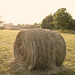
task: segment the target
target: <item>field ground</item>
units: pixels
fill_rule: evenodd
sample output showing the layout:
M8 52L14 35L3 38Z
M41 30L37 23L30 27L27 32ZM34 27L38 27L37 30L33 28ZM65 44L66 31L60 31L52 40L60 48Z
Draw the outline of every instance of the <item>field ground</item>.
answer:
M13 46L14 42L16 36L19 31L20 30L0 30L0 75L1 75L1 73L6 71L10 69L11 67L10 66L10 62L13 57L14 57L13 54L14 56L13 52L14 54L13 50ZM74 34L70 33L60 33L64 38L66 42L67 48L67 53L65 61L63 65L68 69L65 70L60 72L59 71L57 75L75 75L75 34L73 33ZM22 75L24 74L19 74ZM19 75L18 73L17 75Z

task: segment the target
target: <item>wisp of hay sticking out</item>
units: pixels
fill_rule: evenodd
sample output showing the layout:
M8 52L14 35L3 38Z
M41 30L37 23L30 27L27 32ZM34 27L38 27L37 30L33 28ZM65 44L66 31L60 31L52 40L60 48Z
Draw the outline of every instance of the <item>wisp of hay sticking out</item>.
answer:
M61 66L65 58L66 54L66 45L64 40L62 36L56 32L50 31L52 30L44 29L26 29L21 31L20 31L17 36L14 44L14 52L15 60L19 66L24 67L26 69L52 69L56 67Z

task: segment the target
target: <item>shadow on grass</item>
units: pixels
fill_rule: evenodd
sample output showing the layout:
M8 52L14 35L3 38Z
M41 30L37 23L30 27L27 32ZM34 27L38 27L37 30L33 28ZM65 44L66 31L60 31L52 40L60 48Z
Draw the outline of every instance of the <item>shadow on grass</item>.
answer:
M75 75L75 69L73 70L74 69L70 69L64 66L60 67L61 68L58 67L54 69L48 70L35 70L27 71L23 68L22 67L18 67L18 65L14 62L13 61L10 65L10 69L6 72L2 72L0 75Z
M62 32L60 31L62 30L57 31L60 33L65 33L71 34L75 34L75 30L65 30Z
M71 69L66 69L66 70L58 72L56 75L75 75L75 71L74 71Z

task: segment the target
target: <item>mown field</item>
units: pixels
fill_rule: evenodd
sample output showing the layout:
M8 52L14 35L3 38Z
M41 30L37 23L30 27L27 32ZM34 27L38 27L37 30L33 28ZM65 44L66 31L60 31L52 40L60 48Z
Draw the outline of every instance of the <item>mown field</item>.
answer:
M11 68L10 63L12 59L13 57L14 59L14 55L13 52L14 54L13 49L14 41L18 32L20 31L18 30L0 30L0 74L1 75L1 73L2 73L9 70ZM66 58L63 64L65 66L66 70L60 72L59 71L57 75L75 75L75 34L73 33L60 33L64 38L66 42L67 49L67 53ZM22 75L21 73L20 75Z

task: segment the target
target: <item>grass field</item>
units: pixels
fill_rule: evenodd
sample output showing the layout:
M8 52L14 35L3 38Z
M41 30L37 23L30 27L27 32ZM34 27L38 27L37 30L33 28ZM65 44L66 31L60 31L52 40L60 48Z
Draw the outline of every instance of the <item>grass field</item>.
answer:
M13 51L13 47L14 41L16 36L19 31L20 30L0 30L0 75L1 75L1 73L6 71L10 69L11 67L10 68L10 63L11 59L14 57L13 54L14 56ZM63 65L68 69L64 71L58 73L57 75L75 75L75 34L69 33L60 33L64 38L66 42L67 48L67 53L65 61ZM21 73L20 75L22 75Z

